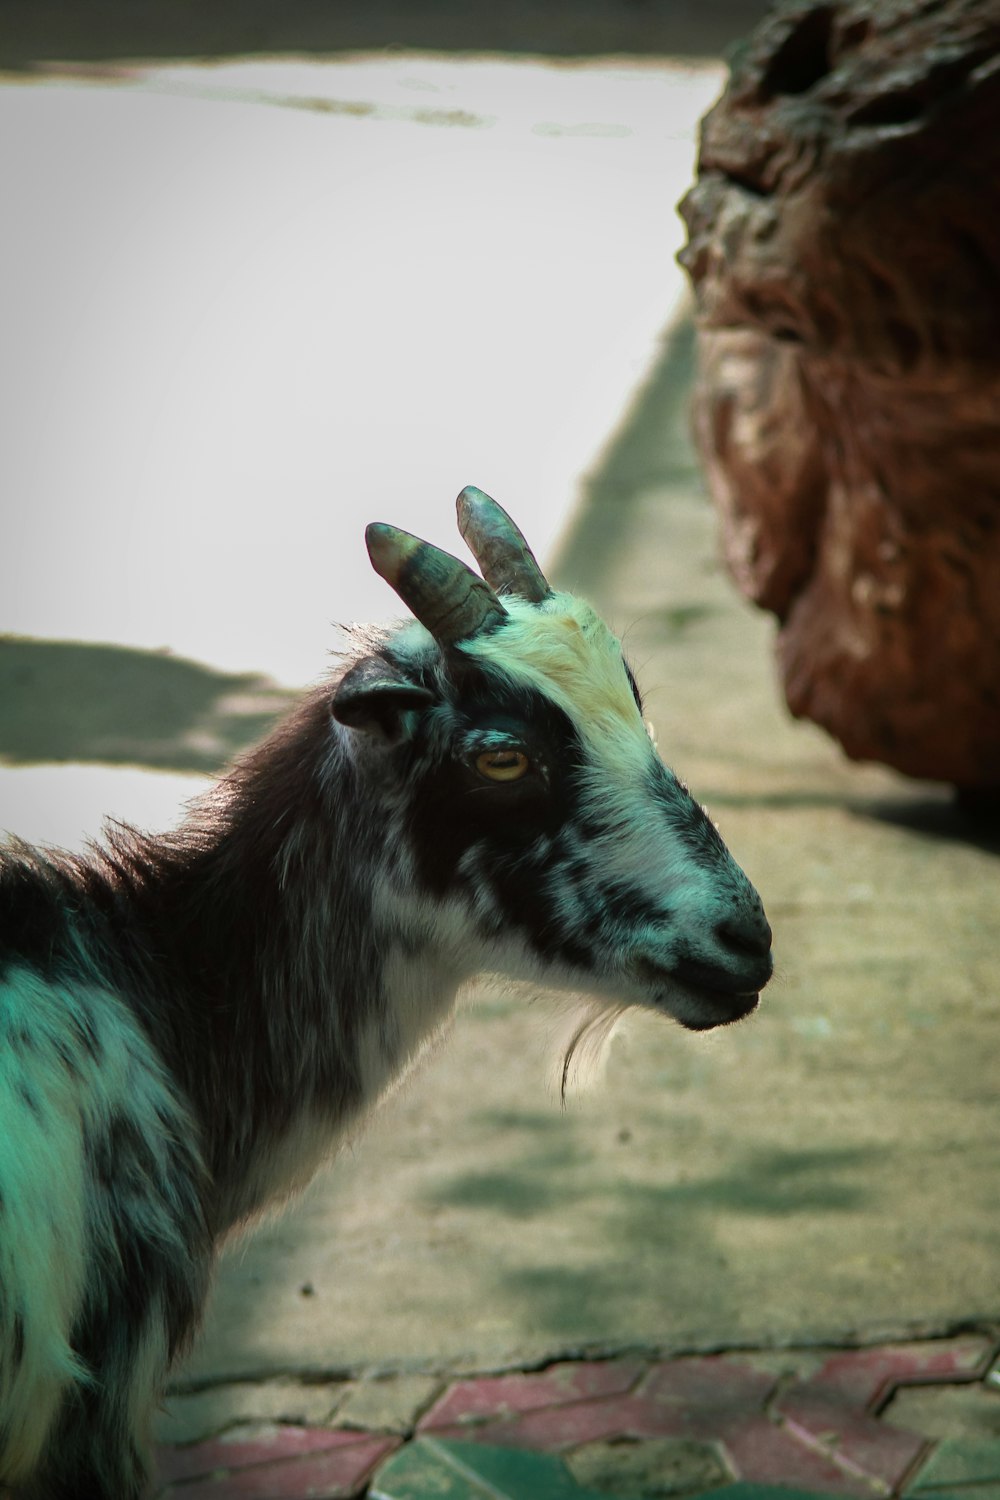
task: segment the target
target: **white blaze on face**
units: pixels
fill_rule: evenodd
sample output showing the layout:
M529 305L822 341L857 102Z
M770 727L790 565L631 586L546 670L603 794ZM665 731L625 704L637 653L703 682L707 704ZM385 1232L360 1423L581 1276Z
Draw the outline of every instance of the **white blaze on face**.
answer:
M620 642L589 605L569 594L555 592L540 604L530 604L511 596L502 600L510 618L497 630L462 643L460 649L474 659L483 661L513 683L531 686L549 698L569 716L596 761L627 782L647 770L653 750L626 672Z

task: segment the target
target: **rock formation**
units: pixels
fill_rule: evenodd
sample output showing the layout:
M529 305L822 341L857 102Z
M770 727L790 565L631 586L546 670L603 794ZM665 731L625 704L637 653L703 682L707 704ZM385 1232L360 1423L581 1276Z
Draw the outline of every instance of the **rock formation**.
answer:
M784 0L741 49L723 97L703 122L697 182L681 206L690 241L681 258L695 287L700 325L695 430L722 521L726 560L743 593L779 616L778 658L790 709L829 729L852 757L883 761L910 775L945 780L971 792L1000 789L1000 0Z

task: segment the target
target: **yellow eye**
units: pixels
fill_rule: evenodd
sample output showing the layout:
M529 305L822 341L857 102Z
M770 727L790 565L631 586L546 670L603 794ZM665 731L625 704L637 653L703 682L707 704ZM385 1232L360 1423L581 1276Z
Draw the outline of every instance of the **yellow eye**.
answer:
M501 749L481 753L476 760L476 767L480 774L491 780L504 782L518 780L529 770L529 759L523 752L513 749Z

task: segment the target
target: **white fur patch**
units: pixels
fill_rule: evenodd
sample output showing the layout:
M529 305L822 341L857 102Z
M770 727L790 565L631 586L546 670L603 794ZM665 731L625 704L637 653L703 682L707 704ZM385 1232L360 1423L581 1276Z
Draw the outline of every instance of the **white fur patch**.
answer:
M384 981L386 1000L383 1014L366 1019L359 1036L359 1060L365 1110L373 1107L398 1085L453 1016L458 988L479 966L469 947L472 939L467 915L460 903L431 901L412 888L404 869L394 881L388 872L375 893L375 909L381 929L392 936L385 951Z
M460 649L510 680L542 692L567 713L598 758L620 773L633 774L649 763L650 741L625 670L620 642L586 602L566 593L554 593L540 604L531 604L512 596L503 600L509 619L499 629L462 643Z

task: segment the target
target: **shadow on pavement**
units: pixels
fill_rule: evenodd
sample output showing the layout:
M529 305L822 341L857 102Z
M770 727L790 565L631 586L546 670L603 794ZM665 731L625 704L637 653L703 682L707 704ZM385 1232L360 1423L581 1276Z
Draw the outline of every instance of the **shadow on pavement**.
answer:
M73 761L136 765L179 771L213 771L264 733L294 697L259 675L227 675L191 661L119 646L0 637L0 757L14 763Z
M942 787L940 794L901 803L877 800L858 807L852 798L848 804L853 812L880 821L922 837L945 841L958 841L974 846L987 853L1000 855L1000 806L995 795L985 791L978 800L975 796L956 794Z
M750 1149L720 1172L662 1184L629 1180L627 1175L596 1183L591 1155L565 1134L565 1121L525 1116L524 1151L514 1155L508 1170L459 1174L438 1184L429 1206L481 1211L493 1220L545 1221L589 1222L593 1241L603 1246L600 1258L585 1265L512 1265L502 1256L490 1267L496 1279L495 1302L525 1309L531 1326L562 1336L588 1322L588 1308L607 1310L627 1301L631 1289L621 1269L653 1255L671 1266L674 1278L726 1257L715 1228L716 1220L744 1219L755 1226L766 1220L791 1220L801 1215L852 1213L864 1206L866 1194L858 1171L877 1148ZM691 1244L700 1245L701 1253L692 1263Z
M574 0L574 4L534 4L529 0L503 0L491 5L470 5L463 0L408 5L396 0L370 0L363 5L307 0L217 0L211 5L165 5L156 0L100 0L83 7L71 0L5 0L0 42L0 67L26 70L50 60L89 62L132 59L215 58L261 54L330 54L388 49L576 57L619 54L641 56L718 56L753 27L767 9L767 0Z
M768 1215L789 1215L805 1210L833 1211L858 1205L858 1189L830 1180L831 1169L852 1167L867 1154L857 1150L760 1151L729 1173L684 1183L653 1187L615 1180L616 1213L620 1212L620 1194L632 1202L633 1214L618 1218L618 1234L626 1236L631 1225L646 1242L644 1221L676 1206L722 1208L735 1212ZM577 1195L565 1175L570 1167L591 1161L589 1156L563 1140L551 1152L533 1152L507 1171L487 1173L478 1171L457 1177L432 1197L436 1205L481 1209L515 1218L529 1217L536 1212L548 1214L561 1197L567 1203ZM690 1221L676 1220L688 1238Z

